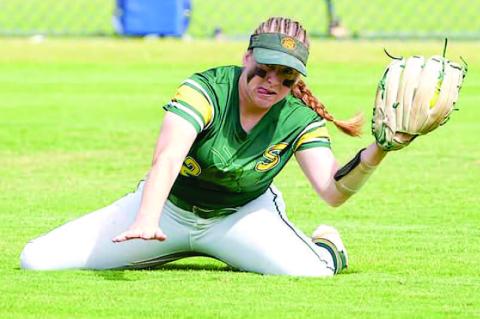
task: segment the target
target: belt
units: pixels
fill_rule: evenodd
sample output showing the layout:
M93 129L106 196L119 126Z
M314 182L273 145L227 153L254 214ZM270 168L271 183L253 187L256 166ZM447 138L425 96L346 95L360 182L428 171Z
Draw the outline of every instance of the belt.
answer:
M202 208L198 206L188 203L171 194L168 198L174 205L182 209L193 213L199 217L205 219L216 217L229 215L237 212L239 208L222 208L212 209Z

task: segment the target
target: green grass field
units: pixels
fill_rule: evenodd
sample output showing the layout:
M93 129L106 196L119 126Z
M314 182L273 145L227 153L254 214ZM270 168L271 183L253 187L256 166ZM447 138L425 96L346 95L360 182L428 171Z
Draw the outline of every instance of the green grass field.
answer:
M0 233L0 318L377 318L480 318L480 198L478 182L480 178L480 108L479 43L451 43L448 55L456 60L461 54L471 65L458 105L460 109L446 126L418 140L405 150L390 154L362 191L339 209L329 208L316 196L293 160L275 182L284 194L290 219L308 234L320 223L332 224L340 230L349 252L351 266L347 272L330 279L265 276L231 271L218 261L202 258L186 259L153 271L76 271L32 272L19 270L19 255L26 242L60 224L110 203L131 190L148 169L156 137L163 115L162 105L171 97L180 81L194 72L217 65L239 63L245 43L196 42L87 39L59 39L36 43L23 39L0 39ZM368 122L377 81L388 61L382 51L385 46L395 55L431 55L441 52L441 42L323 42L313 42L308 82L312 89L336 117L345 118L358 111L364 111ZM330 127L334 152L343 164L372 139L367 124L363 138L349 138Z

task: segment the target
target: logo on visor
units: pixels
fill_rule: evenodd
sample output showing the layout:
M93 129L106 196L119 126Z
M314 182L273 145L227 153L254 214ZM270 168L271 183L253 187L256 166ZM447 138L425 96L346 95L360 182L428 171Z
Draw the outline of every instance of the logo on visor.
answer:
M286 37L282 39L281 43L282 47L283 47L290 50L294 50L296 48L296 44L294 38L290 37Z

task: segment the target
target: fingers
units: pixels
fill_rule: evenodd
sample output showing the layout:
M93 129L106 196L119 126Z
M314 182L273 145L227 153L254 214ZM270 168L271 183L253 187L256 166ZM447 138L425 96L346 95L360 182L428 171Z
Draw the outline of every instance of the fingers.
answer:
M128 230L118 235L111 240L116 243L125 241L136 238L141 238L141 233L137 232L136 232L133 230Z
M132 239L155 240L163 241L167 239L167 237L160 228L156 228L158 229L150 230L146 230L136 229L128 230L118 235L111 240L115 243L123 242Z

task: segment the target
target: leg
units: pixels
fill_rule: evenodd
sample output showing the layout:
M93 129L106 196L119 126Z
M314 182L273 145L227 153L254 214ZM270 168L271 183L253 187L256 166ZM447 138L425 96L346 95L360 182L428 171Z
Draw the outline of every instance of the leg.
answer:
M335 270L332 256L328 250L314 244L310 238L306 236L288 221L284 213L285 206L281 194L275 187L271 187L266 193L243 207L235 214L217 220L205 231L193 234L194 242L192 246L197 250L219 259L238 269L265 274L279 274L301 276L330 276L334 274Z
M44 235L29 242L25 247L21 255L21 267L26 269L43 270L76 269L88 269L137 268L145 267L167 262L183 257L189 250L188 231L188 221L179 220L178 216L172 215L170 210L166 207L162 214L160 226L169 238L164 242L154 241L133 240L121 243L113 243L111 240L114 236L128 228L134 220L139 207L143 189L143 182L134 193L129 194L108 206L63 225Z

